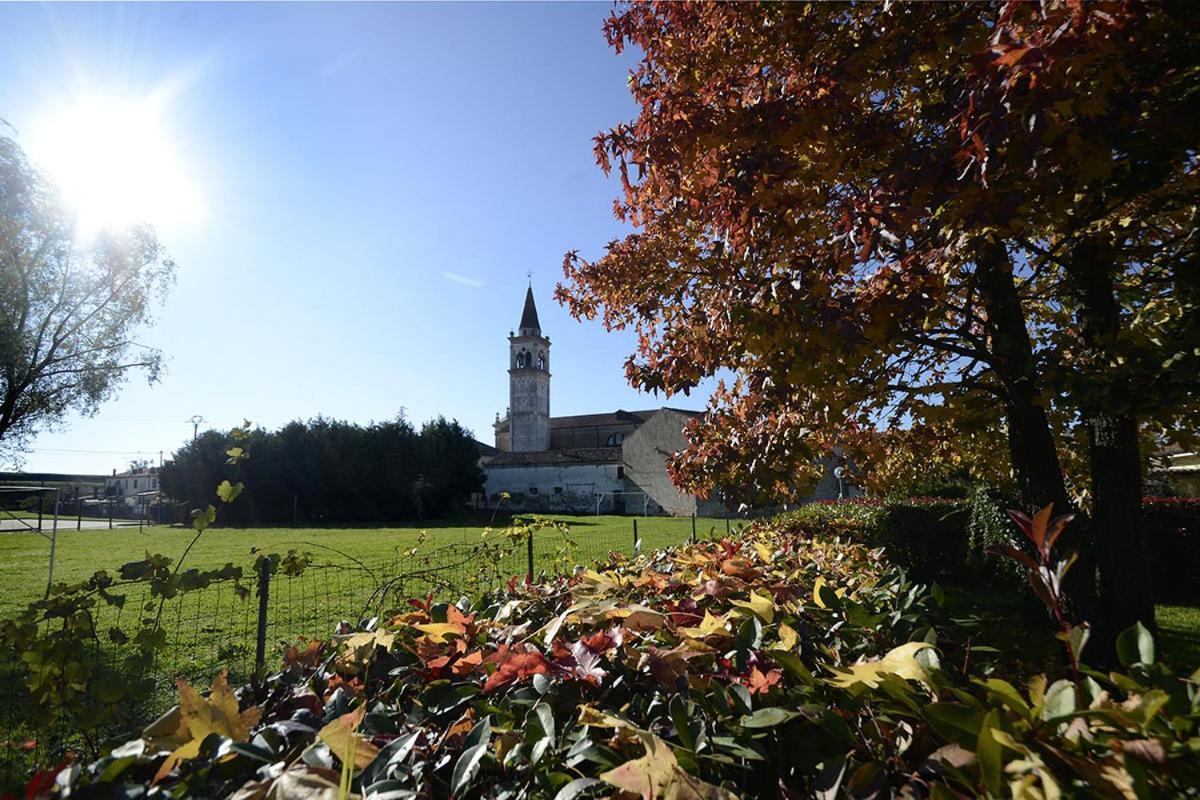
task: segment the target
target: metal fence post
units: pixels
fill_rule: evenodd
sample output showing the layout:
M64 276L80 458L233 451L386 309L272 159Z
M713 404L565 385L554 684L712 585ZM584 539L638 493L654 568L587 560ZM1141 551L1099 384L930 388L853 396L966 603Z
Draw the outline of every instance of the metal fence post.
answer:
M267 624L267 613L269 605L269 591L271 568L271 559L263 557L261 564L258 583L259 605L257 623L255 665L255 672L260 671L265 665L265 655Z
M729 536L731 532L730 523L730 518L727 512L725 516L725 521L726 535Z
M637 518L633 518L633 539L634 553L638 555L640 548L640 541L638 533L638 522Z
M694 512L691 516L691 525L692 529L691 534L691 541L694 545L697 541L696 524L696 516Z
M528 584L532 585L534 578L534 549L533 532L531 529L527 535L527 553L528 563L527 580Z

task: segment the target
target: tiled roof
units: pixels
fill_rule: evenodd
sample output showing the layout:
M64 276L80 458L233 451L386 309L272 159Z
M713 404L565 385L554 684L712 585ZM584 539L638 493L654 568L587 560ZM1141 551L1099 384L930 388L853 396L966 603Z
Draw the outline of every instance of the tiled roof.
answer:
M511 465L555 465L617 463L622 461L622 447L602 447L565 450L551 450L535 452L502 452L493 457L488 463L488 467Z
M662 410L670 410L690 416L698 416L703 412L679 409L656 408L647 410L631 411L619 410L609 413L551 417L549 426L553 429L613 426L631 424L642 425Z
M498 448L477 440L475 442L479 450L480 456L484 457L493 456L501 452Z
M661 410L669 410L689 416L699 416L704 412L684 409L672 409L664 407L646 410L628 412L623 410L607 413L550 417L550 429L592 428L616 426L632 424L638 426L645 423ZM501 432L508 431L510 426L509 418L504 418L494 427Z

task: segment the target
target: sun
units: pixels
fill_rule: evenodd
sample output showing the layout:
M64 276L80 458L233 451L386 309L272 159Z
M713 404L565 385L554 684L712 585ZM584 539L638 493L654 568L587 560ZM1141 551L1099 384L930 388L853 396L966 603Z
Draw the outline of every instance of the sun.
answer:
M79 97L47 114L42 125L35 130L27 146L32 160L53 179L66 205L75 214L77 230L83 235L140 224L149 224L168 230L198 223L202 204L194 184L187 174L164 122L164 108L150 99L104 97L89 95Z

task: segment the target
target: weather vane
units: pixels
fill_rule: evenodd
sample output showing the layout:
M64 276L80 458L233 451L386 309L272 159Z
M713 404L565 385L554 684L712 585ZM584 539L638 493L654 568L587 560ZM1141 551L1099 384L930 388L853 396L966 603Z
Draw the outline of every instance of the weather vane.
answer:
M530 286L531 286L532 280L532 270L528 270L530 271L527 271L527 277L529 281Z

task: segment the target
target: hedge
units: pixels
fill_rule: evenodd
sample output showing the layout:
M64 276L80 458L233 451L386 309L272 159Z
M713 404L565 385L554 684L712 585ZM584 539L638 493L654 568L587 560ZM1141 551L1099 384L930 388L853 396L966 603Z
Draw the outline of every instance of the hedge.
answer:
M292 649L279 672L237 689L218 675L207 697L181 680L179 708L91 764L66 762L33 778L26 796L352 800L580 800L599 797L689 800L753 798L1184 797L1200 785L1200 712L1193 683L1155 662L1153 640L1143 628L1130 629L1117 644L1123 670L1071 678L1061 666L1047 675L1000 671L999 649L983 647L938 615L936 590L912 584L878 550L834 536L796 536L771 523L752 527L743 537L647 554L631 562L621 558L538 585L513 584L495 594L452 604L420 599L349 632Z
M989 545L1006 543L1021 547L1016 531L1003 510L1008 504L989 492L977 491L971 499L913 498L898 501L861 498L853 500L812 503L782 518L799 530L833 530L888 548L892 558L907 569L915 579L953 585L1006 585L1019 574L1007 560L987 555ZM1147 498L1143 508L1155 596L1158 601L1200 602L1200 498Z

